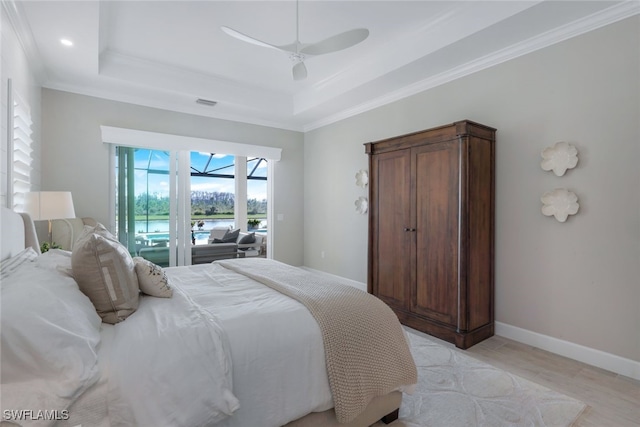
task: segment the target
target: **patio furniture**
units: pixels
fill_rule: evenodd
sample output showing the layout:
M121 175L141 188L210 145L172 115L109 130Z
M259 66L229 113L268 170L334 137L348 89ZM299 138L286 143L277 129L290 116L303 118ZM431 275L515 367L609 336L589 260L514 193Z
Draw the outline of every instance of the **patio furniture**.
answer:
M209 244L218 245L231 243L235 242L237 244L238 252L243 252L245 257L262 256L266 256L266 234L254 231L248 232L242 232L237 229L233 229L230 227L215 227L210 231L210 235L208 241Z

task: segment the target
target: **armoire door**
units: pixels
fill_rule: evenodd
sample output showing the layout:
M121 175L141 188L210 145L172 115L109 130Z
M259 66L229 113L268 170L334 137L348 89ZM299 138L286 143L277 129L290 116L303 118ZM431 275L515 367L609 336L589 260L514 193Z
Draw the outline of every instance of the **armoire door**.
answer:
M400 150L376 155L372 164L373 175L377 177L371 184L372 197L371 212L372 257L376 260L372 267L372 292L392 307L408 309L410 292L408 284L412 282L414 263L411 258L414 234L408 231L411 225L410 204L410 167L411 163L410 150Z
M416 279L412 287L411 304L411 311L440 322L455 326L457 322L458 308L459 203L459 146L456 140L443 142L412 148L412 190L414 194L412 211L415 216L416 232Z

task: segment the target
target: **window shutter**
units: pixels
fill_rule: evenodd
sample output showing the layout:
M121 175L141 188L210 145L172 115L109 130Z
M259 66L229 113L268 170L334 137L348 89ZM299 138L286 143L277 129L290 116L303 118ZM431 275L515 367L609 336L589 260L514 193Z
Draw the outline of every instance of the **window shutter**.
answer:
M25 194L31 190L32 150L32 123L28 106L23 102L14 94L12 119L13 123L12 154L12 169L11 184L12 208L19 212L24 211Z

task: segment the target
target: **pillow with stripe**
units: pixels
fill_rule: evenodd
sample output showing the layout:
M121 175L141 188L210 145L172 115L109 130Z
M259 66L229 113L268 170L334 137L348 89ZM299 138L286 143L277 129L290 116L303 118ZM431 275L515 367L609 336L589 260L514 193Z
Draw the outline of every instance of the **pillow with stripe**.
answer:
M10 275L19 270L22 265L34 261L38 256L35 250L31 247L27 247L12 257L8 258L0 263L0 279L7 279Z
M100 234L87 227L76 242L72 252L71 260L73 275L81 291L91 300L103 322L113 324L123 321L137 309L139 302L139 286L134 262L128 251L123 245L109 237Z

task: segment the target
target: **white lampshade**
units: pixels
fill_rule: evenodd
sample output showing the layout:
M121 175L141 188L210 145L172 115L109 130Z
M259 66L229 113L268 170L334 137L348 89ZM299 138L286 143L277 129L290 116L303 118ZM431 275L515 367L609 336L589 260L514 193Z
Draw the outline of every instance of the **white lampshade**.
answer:
M43 191L39 192L30 192L26 193L25 210L30 215L33 220L49 220L58 219L75 218L75 212L71 192L65 191Z

